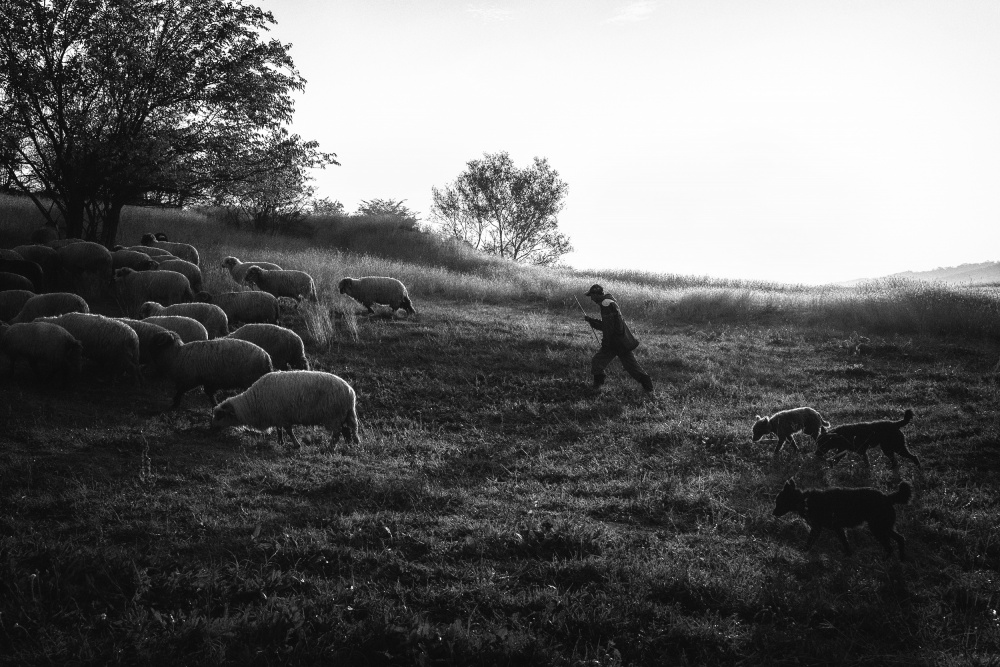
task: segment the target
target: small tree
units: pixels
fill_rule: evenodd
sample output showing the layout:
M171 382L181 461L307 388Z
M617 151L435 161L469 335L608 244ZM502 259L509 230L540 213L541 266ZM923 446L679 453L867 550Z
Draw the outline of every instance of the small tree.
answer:
M459 239L480 250L516 261L541 265L551 265L572 249L568 238L558 230L557 214L561 211L569 188L545 158L535 158L531 166L521 169L515 167L507 152L484 154L484 159L468 161L466 170L451 184L442 189L432 188L431 218L440 223L442 234Z
M419 214L410 210L405 204L405 200L381 199L374 199L369 201L363 199L357 211L356 215L373 216L390 216L398 218L401 224L408 229L412 229L416 228L419 218Z

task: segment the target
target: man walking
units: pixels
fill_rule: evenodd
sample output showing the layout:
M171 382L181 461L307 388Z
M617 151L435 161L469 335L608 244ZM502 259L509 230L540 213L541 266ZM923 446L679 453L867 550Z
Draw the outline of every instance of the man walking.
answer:
M592 370L594 377L594 388L599 389L606 380L605 368L618 356L625 370L650 394L653 390L653 384L650 377L635 359L633 352L639 344L627 325L615 300L611 294L605 293L601 285L595 284L584 294L600 306L601 319L593 318L585 315L585 320L595 329L603 333L600 350L592 358Z

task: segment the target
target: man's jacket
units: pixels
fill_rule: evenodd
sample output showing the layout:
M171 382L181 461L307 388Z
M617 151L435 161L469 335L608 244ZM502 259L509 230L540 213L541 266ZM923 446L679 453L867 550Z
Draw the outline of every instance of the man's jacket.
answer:
M601 319L592 318L588 316L587 320L593 328L603 332L601 348L617 352L622 351L628 352L637 348L639 344L629 328L623 316L617 303L611 295L606 293L600 303Z

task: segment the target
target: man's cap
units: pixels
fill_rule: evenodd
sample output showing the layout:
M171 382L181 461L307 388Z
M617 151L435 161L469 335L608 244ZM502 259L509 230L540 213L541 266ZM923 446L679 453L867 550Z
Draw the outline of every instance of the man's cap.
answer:
M604 295L604 290L600 284L593 284L585 294L585 296Z

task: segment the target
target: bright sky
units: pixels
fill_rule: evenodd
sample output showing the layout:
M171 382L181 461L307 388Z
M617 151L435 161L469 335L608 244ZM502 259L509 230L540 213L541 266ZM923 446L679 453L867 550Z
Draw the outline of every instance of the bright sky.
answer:
M463 0L260 0L277 18L273 36L293 44L291 54L308 86L298 101L293 130L337 155L343 166L316 172L317 195L341 200L352 213L363 199L401 199L427 221L433 187L451 184L471 159L506 150L520 167L545 156L570 187L559 225L576 249L564 261L579 269L626 268L658 272L816 284L1000 259L1000 3L990 0L675 0L643 1L529 0L486 2Z

